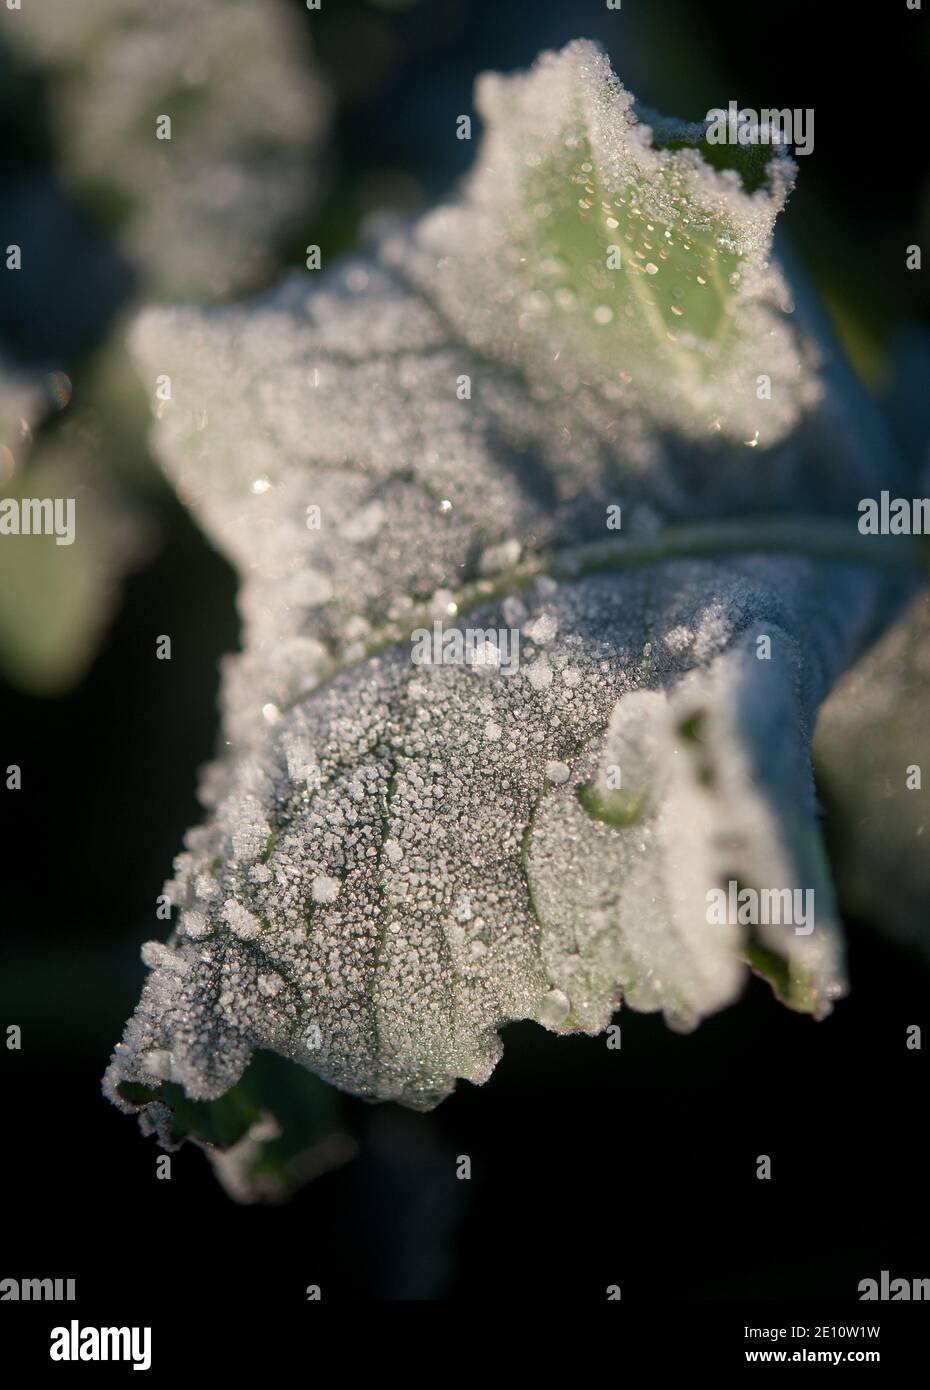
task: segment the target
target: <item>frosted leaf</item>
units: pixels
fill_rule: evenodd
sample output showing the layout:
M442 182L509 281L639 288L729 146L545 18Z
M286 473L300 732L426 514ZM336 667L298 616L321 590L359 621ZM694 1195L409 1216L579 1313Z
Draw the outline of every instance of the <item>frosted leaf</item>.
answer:
M308 73L300 22L283 0L196 0L160 0L156 5L124 0L43 0L26 4L4 31L51 79L49 90L63 170L82 192L96 194L123 223L127 244L135 260L158 289L177 295L214 296L257 283L272 264L276 241L299 219L318 190L311 162L326 123L326 102L320 80ZM171 116L171 139L156 139L156 118Z
M168 889L181 919L169 945L189 969L155 966L104 1083L113 1100L133 1110L132 1087L172 1082L203 1101L234 1086L254 1048L273 1049L356 1095L429 1108L462 1079L485 1081L500 1056L499 1026L524 1017L559 1031L604 1029L619 1002L663 1013L682 1032L737 997L752 967L792 1006L822 1017L845 988L842 953L817 824L808 740L818 702L891 611L907 583L876 567L796 554L834 517L855 535L856 500L894 465L867 405L849 397L828 343L816 347L804 312L789 326L770 293L720 306L747 362L761 344L823 367L790 381L755 450L745 449L738 383L728 377L729 426L706 433L722 384L658 353L623 311L597 332L553 329L557 363L512 290L526 230L514 171L543 162L552 205L577 194L564 122L579 109L611 190L635 155L645 208L715 210L757 285L781 283L765 262L776 195L746 196L727 175L651 153L622 93L591 46L574 45L525 76L483 85L489 131L464 201L330 273L313 292L299 276L250 306L147 312L134 334L142 375L171 374L176 390L156 424L153 443L180 495L240 573L243 650L223 670L224 753L205 779L206 824L190 832ZM435 621L520 635L519 668L413 662L410 634ZM743 888L814 891L816 925L807 935L782 922L710 924L706 894L733 881ZM607 391L607 374L659 371L660 358L675 390ZM482 202L493 155L508 202L491 215ZM228 927L231 901L262 927L246 941ZM568 269L576 299L590 290L587 260ZM622 506L623 539L605 530L607 508ZM242 835L243 821L268 824L267 840ZM472 380L471 399L455 398L461 373Z
M154 1084L125 1083L124 1092L140 1110L140 1126L145 1135L154 1135L162 1147L174 1151L187 1139L205 1150L220 1183L234 1200L242 1203L283 1201L309 1180L353 1158L356 1144L343 1129L338 1095L308 1072L268 1053L256 1053L238 1085L216 1102L193 1101L171 1079L171 1053L151 1052L143 1059Z
M636 119L632 97L614 76L605 55L587 41L542 56L531 72L514 76L486 75L477 84L476 104L489 129L461 201L423 220L411 251L404 242L388 249L390 258L426 290L475 347L493 352L529 374L540 394L569 392L587 384L599 411L639 407L698 436L714 428L736 439L770 443L782 437L817 393L816 376L786 313L791 301L783 276L769 261L774 223L792 185L797 166L782 150L774 148L763 187L746 193L736 169L712 169L692 146L704 128L663 120L656 132ZM770 378L772 399L758 399L758 376Z

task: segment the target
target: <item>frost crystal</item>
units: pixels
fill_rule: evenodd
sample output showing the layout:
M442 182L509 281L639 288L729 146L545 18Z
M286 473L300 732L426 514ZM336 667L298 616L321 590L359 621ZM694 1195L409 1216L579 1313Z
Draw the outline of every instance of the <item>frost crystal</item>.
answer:
M685 1029L735 998L752 966L792 1005L821 1017L844 988L841 950L817 826L808 739L817 704L883 618L896 590L877 570L784 554L677 558L673 525L764 513L849 517L887 461L874 427L840 396L828 352L818 372L809 327L783 314L784 283L765 259L789 172L777 158L766 191L751 195L689 151L657 152L600 54L578 43L521 77L485 79L479 91L489 130L463 200L310 287L300 276L244 309L149 311L134 340L144 376L170 373L175 395L155 427L155 445L181 496L240 571L243 650L224 669L224 755L206 777L207 824L190 832L168 891L181 914L166 956L150 956L151 976L105 1080L109 1095L131 1110L126 1083L180 1082L192 1099L217 1097L237 1081L253 1049L273 1049L359 1096L431 1107L461 1078L485 1081L500 1056L499 1025L525 1017L558 1031L603 1030L621 999ZM520 630L519 671L411 662L410 632L440 615L451 625ZM785 925L709 925L705 895L731 879L744 885L816 889L816 930L801 936ZM625 541L649 543L640 567L559 560L605 540L607 509L621 506ZM633 257L655 256L655 292L594 270L606 226ZM664 282L693 321L688 340L656 331ZM769 402L743 390L758 368L779 385ZM706 280L713 307L701 318L692 270ZM469 401L455 395L462 373L473 385Z

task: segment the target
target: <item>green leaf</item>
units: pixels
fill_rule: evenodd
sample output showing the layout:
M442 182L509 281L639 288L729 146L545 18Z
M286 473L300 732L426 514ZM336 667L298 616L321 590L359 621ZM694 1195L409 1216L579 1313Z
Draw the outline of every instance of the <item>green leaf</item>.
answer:
M59 544L54 534L0 533L0 673L11 683L43 696L55 696L78 681L92 660L118 599L120 580L144 549L145 535L137 516L105 474L97 434L78 418L34 442L32 432L48 405L42 398L49 385L36 381L27 399L22 396L22 378L5 377L0 389L0 495L18 503L24 498L73 500L73 532Z
M239 1082L229 1092L211 1101L192 1101L181 1087L169 1082L145 1085L127 1081L119 1085L119 1099L124 1108L139 1113L143 1131L155 1134L163 1147L173 1151L187 1139L205 1149L220 1181L232 1197L241 1202L274 1202L284 1200L305 1182L351 1159L356 1146L343 1128L337 1094L307 1071L295 1068L270 1053L256 1052Z
M926 956L930 955L927 909L930 892L930 820L927 808L927 778L930 773L930 729L927 718L927 684L930 677L930 601L924 592L882 641L845 676L821 710L816 732L815 751L819 784L833 828L831 847L848 910Z

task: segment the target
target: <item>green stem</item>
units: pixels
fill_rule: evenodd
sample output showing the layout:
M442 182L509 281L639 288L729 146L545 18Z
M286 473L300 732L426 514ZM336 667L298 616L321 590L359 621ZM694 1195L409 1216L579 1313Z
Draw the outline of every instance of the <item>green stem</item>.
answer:
M846 523L791 517L749 517L670 525L649 536L614 536L539 555L497 576L470 581L452 595L455 612L441 615L425 605L415 610L403 620L387 624L371 634L365 645L363 660L396 643L408 640L415 629L430 626L435 618L455 620L473 608L524 589L542 576L572 580L591 573L616 571L689 558L712 558L727 554L790 554L831 563L870 565L881 568L918 571L928 569L927 537L917 536L863 535ZM307 697L306 693L291 703L296 704ZM343 668L336 663L332 675Z
M714 556L725 553L790 553L831 562L876 565L884 568L925 569L928 557L924 537L863 535L845 523L786 517L751 517L669 526L651 536L627 539L613 538L587 543L556 556L556 565L545 572L571 577L604 569L611 570L681 558Z

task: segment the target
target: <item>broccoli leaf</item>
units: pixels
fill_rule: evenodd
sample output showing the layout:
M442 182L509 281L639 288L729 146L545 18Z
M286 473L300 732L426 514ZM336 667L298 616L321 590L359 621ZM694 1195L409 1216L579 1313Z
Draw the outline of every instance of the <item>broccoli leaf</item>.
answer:
M601 54L580 42L512 78L483 78L478 97L489 128L462 197L409 229L388 230L367 254L328 271L319 288L300 275L244 307L147 311L135 330L134 349L147 382L170 377L172 399L160 403L154 445L182 498L240 572L244 649L225 666L223 752L203 778L207 823L189 833L168 891L180 914L170 943L145 947L151 973L104 1083L117 1104L127 1083L180 1085L191 1100L215 1100L236 1084L255 1048L272 1049L356 1095L429 1109L462 1078L484 1082L502 1052L497 1030L508 1019L533 1018L555 1031L601 1031L622 1001L685 1030L735 998L753 969L791 1006L822 1018L845 989L841 941L819 831L808 741L818 703L908 592L910 556L856 532L856 500L901 474L880 427L770 254L773 223L791 174L776 151L765 187L746 193L735 170L710 169L681 136L654 144ZM707 895L730 886L815 894L810 931L783 921L711 923ZM435 622L481 633L482 662L416 664L410 636ZM621 245L620 269L605 269L611 236Z

